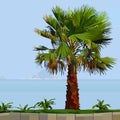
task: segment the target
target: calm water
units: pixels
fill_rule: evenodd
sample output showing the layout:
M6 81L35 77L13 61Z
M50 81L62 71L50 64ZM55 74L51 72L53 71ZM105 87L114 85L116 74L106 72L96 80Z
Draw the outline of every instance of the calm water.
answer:
M0 103L1 101L6 102L10 102L12 101L14 103L13 106L17 106L20 104L24 105L27 104L32 105L39 101L43 100L43 98L51 99L52 98L56 98L55 102L56 104L52 107L57 109L60 108L64 108L65 104L66 86L66 81L64 80L47 80L29 79L26 80L22 79L13 79L15 80L9 79L1 79L0 82ZM119 105L120 99L120 80L79 80L79 89L81 109L90 109L97 101L95 100L100 99L104 99L105 101L105 103L109 103L112 107L112 109L120 109L120 103Z

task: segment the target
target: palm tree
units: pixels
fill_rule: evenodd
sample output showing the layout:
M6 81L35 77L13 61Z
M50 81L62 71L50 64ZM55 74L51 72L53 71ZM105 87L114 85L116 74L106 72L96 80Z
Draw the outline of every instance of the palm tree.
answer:
M54 104L54 100L56 99L49 99L51 100L44 99L44 101L38 102L34 105L37 106L44 109L44 110L48 110L49 108L52 109L52 106L50 106Z
M99 102L92 107L94 109L95 108L99 108L99 110L108 110L108 107L112 107L108 104L104 104L104 100L98 100L100 99L96 100Z
M49 48L45 46L40 45L42 46L35 47L35 51L39 51L36 58L36 63L40 65L44 65L46 69L50 72L54 74L59 72L64 73L64 71L68 70L67 81L67 87L66 96L65 109L80 109L78 88L77 75L77 71L80 70L88 71L90 74L96 72L100 73L105 73L106 70L112 68L114 63L114 59L109 57L101 57L101 56L100 52L102 48L110 43L111 38L109 38L110 28L110 23L108 20L107 16L104 11L100 13L96 11L93 7L85 6L84 5L80 8L72 10L68 9L68 11L66 11L62 10L61 8L57 6L54 8L52 10L54 16L50 15L44 17L45 22L49 25L47 27L45 30L35 29L35 32L41 36L49 39L51 43L51 47Z
M6 103L2 102L1 101L0 110L1 111L6 111L11 108L12 108L12 106L13 102Z
M24 111L25 112L30 110L36 107L34 106L29 107L29 105L27 104L24 106L23 107L20 103L19 107L16 108L20 110L20 111Z

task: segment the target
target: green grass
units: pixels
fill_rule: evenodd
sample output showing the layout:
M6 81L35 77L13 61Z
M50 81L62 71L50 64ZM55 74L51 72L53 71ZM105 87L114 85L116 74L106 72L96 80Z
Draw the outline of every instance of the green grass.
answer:
M90 110L92 109L84 110L71 110L59 109L55 109L53 110L32 110L26 111L14 110L6 111L9 112L15 112L28 113L49 113L62 114L85 114L98 113L112 112L120 112L120 109L112 110Z

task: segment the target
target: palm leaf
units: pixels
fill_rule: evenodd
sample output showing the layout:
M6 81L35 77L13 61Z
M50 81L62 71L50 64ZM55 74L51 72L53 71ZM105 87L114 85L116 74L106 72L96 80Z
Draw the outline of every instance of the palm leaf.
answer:
M49 31L46 30L42 31L44 30L35 29L35 31L37 34L47 38L54 42L56 41L56 37L52 35Z
M101 61L105 64L107 68L111 69L115 63L115 59L108 57L103 57L105 58L101 58Z
M44 46L37 46L39 47L35 47L34 50L37 51L43 51L48 50L50 49Z
M62 42L56 50L56 55L57 53L58 58L65 59L69 56L71 56L71 51L69 47L64 43Z
M53 18L50 14L49 16L45 16L44 19L49 26L50 27L54 30L58 29L59 27L59 25L55 18Z

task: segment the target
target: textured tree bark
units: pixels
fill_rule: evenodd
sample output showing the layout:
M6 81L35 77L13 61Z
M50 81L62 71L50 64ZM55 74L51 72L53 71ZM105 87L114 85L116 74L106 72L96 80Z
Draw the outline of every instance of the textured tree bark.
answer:
M77 73L70 64L69 66L68 64L68 74L67 79L67 83L66 87L67 85L66 96L65 109L72 109L79 110L80 109L79 100L79 95L78 90L79 92L77 78Z

